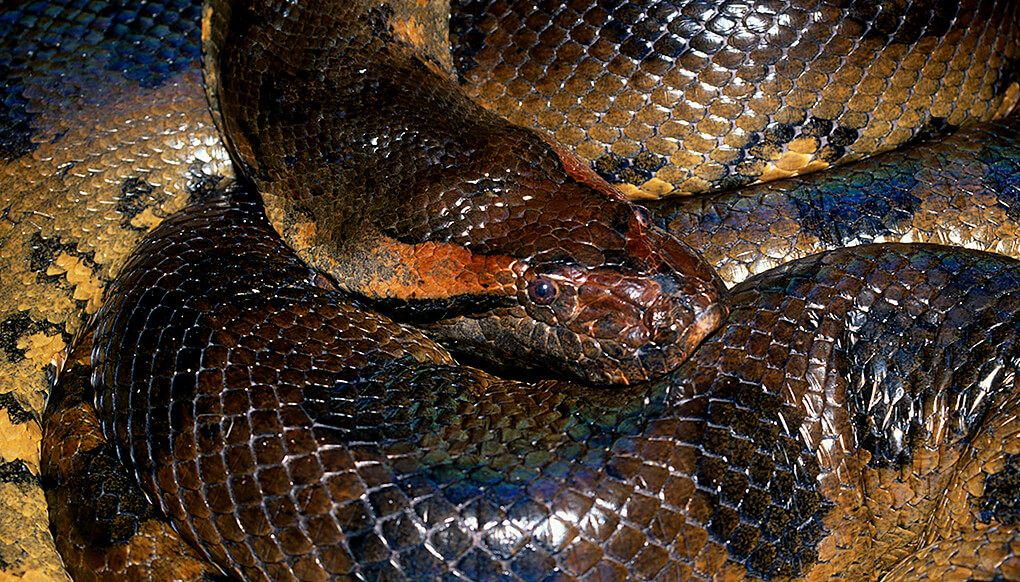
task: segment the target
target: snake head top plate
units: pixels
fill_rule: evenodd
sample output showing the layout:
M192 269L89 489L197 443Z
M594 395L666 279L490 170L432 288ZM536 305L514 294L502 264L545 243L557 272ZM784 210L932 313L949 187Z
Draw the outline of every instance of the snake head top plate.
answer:
M405 321L423 327L451 347L486 360L555 370L593 383L630 383L661 375L679 364L723 320L725 288L717 275L688 247L652 224L646 212L631 204L571 155L557 150L536 133L513 125L470 101L441 69L392 36L390 27L354 6L348 14L261 2L236 7L211 28L216 47L206 65L211 97L232 158L260 192L273 225L304 260L330 275L340 286ZM306 43L283 42L302 37Z

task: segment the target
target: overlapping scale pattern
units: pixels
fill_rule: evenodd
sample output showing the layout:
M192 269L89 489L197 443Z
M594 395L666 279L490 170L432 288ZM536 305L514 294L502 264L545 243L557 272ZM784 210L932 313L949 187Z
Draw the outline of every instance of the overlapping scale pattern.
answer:
M945 138L929 140L879 157L814 174L714 195L649 202L647 206L666 227L681 237L708 260L728 281L737 282L790 260L827 249L873 242L899 241L932 243L970 247L1017 257L1016 219L1020 200L1020 121L1014 118L966 127Z
M454 3L451 39L459 77L472 97L516 123L542 129L596 167L600 174L632 196L645 198L729 188L819 169L897 147L921 135L1005 114L1017 101L1016 60L1020 54L1017 7L999 1L867 3L830 2L666 1L577 0L524 3L464 0Z
M968 536L986 557L974 569L1017 563L1016 552L997 542L1004 530L977 527L966 511L929 530L920 515L937 515L957 480L974 474L957 466L973 455L994 473L1016 455L1015 323L1020 304L1020 266L1011 259L973 251L921 245L877 245L813 256L750 279L735 288L730 322L669 378L653 384L606 391L554 381L523 385L450 365L443 352L379 317L352 310L282 249L264 254L279 243L255 206L236 194L193 209L159 229L118 281L125 291L100 317L94 352L107 435L186 538L195 538L213 560L247 580L324 580L334 576L478 579L696 579L791 576L864 578L896 563L887 555L906 540L933 534L932 547ZM983 521L1009 520L1011 490L1001 479L959 501L981 504ZM258 273L246 274L231 260L247 252L273 257ZM902 478L902 489L867 485ZM142 349L122 351L125 339Z
M689 364L665 381L611 393L550 381L522 385L443 363L447 356L416 339L411 350L431 364L397 358L406 333L347 303L318 310L323 296L348 301L266 240L255 210L218 204L176 221L209 235L197 241L183 231L144 247L157 253L131 266L153 290L111 318L130 342L147 344L137 358L108 344L101 351L111 385L137 381L140 390L105 399L116 414L104 444L79 366L65 373L54 398L44 465L65 562L79 576L124 574L151 579L220 580L217 567L202 563L189 541L249 579L324 579L343 576L515 580L775 578L796 574L822 579L962 579L1018 575L1016 460L1020 454L1013 348L1017 269L1012 261L970 251L890 246L824 254L740 284L731 327L702 347ZM466 2L454 7L454 29L475 28L455 51L469 90L579 150L611 181L629 180L638 196L797 171L837 155L930 133L1007 109L1015 98L1016 8L996 3L965 3L953 14L930 4L854 5L835 32L858 34L823 50L814 45L837 20L834 4L624 4L605 0L591 6L496 3L488 17ZM14 392L3 394L1 430L33 445L31 417L47 387L43 368L69 341L143 233L229 172L208 118L197 72L197 2L18 2L0 11L0 101L0 189L4 226L0 340ZM766 268L789 246L804 254L849 243L923 239L1015 253L1015 122L962 131L926 155L914 153L849 169L831 182L806 180L705 201L701 219L680 210L662 210L737 281ZM3 448L4 530L3 571L20 575L38 566L21 517L41 514L31 461L10 461L21 441L11 438ZM185 536L154 520L132 478L136 471ZM376 33L415 36L408 15L378 12ZM732 48L764 30L771 49L738 60ZM727 131L718 117L742 94L753 106ZM355 373L358 358L336 361L346 341L380 360ZM663 55L675 51L699 73L663 72ZM229 261L261 248L255 275ZM537 35L551 39L560 54L529 45ZM633 88L665 86L642 103ZM478 66L494 69L497 82L479 81ZM195 290L198 303L182 307L182 289ZM912 108L926 99L937 107L929 116ZM686 106L663 100L682 87ZM580 137L571 124L595 129L594 138ZM384 338L379 352L368 347L367 336ZM632 60L651 46L649 66ZM573 34L561 29L572 18L582 23ZM211 229L225 215L244 220ZM219 302L232 317L208 315ZM673 105L681 121L662 121ZM820 63L801 62L816 48ZM151 397L149 412L132 406Z
M52 379L52 366L64 361L65 353L100 304L103 290L146 231L232 171L209 116L198 69L200 0L147 2L58 0L6 2L0 8L0 282L0 391L4 409L0 458L0 520L4 543L0 545L0 576L66 580L48 530L45 500L39 486L39 423Z

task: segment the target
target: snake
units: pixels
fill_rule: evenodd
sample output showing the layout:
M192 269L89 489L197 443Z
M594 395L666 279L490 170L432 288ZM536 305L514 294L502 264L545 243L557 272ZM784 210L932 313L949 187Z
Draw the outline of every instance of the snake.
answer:
M653 215L624 201L607 182L617 168L649 174L656 145L621 163L627 140L612 142L595 175L554 142L503 122L442 88L410 107L379 77L343 88L310 89L311 69L254 68L281 74L260 85L267 95L244 94L248 76L213 71L210 85L240 83L240 93L212 96L223 133L239 168L260 191L266 213L290 246L281 245L249 194L211 184L193 167L187 197L202 199L139 242L143 230L185 204L128 178L114 201L128 234L120 246L59 243L62 204L32 211L8 181L5 216L16 230L35 226L36 234L7 238L41 253L30 267L71 282L79 313L96 313L100 301L83 289L109 284L110 298L99 311L92 355L98 386L138 381L130 377L146 360L166 366L151 376L153 389L100 393L106 421L67 419L89 414L89 373L76 368L81 353L55 363L62 368L51 406L44 464L57 481L85 467L127 461L128 473L103 467L102 476L51 494L57 542L76 577L126 572L151 579L540 578L886 578L1016 576L1016 433L1018 433L1010 324L1014 318L1016 269L1011 259L926 245L879 245L815 255L748 279L733 289L728 324L705 340L720 322L722 306L709 321L683 314L696 332L649 372L646 358L621 373L575 366L573 361L539 355L531 365L581 378L524 383L457 366L443 347L365 307L424 320L459 351L493 349L486 332L521 349L524 337L563 350L565 338L467 320L496 309L542 302L550 289L584 289L575 272L621 239L628 254L611 254L611 274L594 277L620 280L627 269L646 269L630 286L660 290L683 286L675 271L692 271L704 288L725 296L713 273L661 227L671 220L691 223L686 209L701 206L698 216L723 230L690 233L725 249L719 233L735 226L720 209L768 220L768 211L832 211L833 182L810 200L813 177L693 202L650 204ZM496 209L521 174L542 192L550 182L570 185L563 214L522 218L523 224L556 224L561 216L586 218L564 228L579 245L557 238L560 256L532 261L539 266L537 276L518 263L504 281L479 285L503 295L479 298L427 294L434 289L411 285L406 266L437 271L446 286L442 264L425 255L381 264L384 282L404 284L401 297L382 296L361 283L363 264L409 246L444 259L460 251L442 246L454 240L460 248L481 249L487 265L500 263L527 227L477 242L489 224L460 213L476 229L455 234L451 216L462 200L442 201L439 223L426 224L415 206L419 199L381 219L403 223L407 235L359 215L323 236L318 212L338 193L307 169L376 153L369 165L406 164L375 147L398 132L427 143L464 144L520 172L469 169L455 188L480 184ZM269 19L254 18L249 6L213 9L212 20L248 32L279 33L273 26L360 22L341 37L355 40L331 56L343 58L354 47L397 59L398 80L450 78L447 56L423 48L420 14L412 18L385 3L350 20L328 17L317 3L266 3ZM1010 121L959 130L926 168L912 152L883 162L902 174L878 183L891 192L881 203L902 212L903 201L939 211L940 195L952 200L952 188L937 192L938 180L961 180L948 171L933 181L931 166L943 169L967 147L989 168L975 183L1008 196ZM800 128L779 121L750 145L721 184L788 172L791 162L831 163L854 131L814 118ZM380 109L397 108L405 120L428 112L427 124L343 132L352 141L309 147L301 139L280 157L260 157L264 130L334 116L354 116L344 91L380 90L353 110L371 117ZM200 398L196 371L217 358L258 358L253 374L281 374L268 388L231 392L233 399L267 399L238 415ZM716 13L697 3L683 8L679 34L689 34L695 55L733 56L712 44L733 23L734 7ZM453 101L463 118L493 128L510 153L486 139L448 134L450 127L431 123L435 106ZM54 330L25 317L7 320L17 341L5 349L42 359ZM1009 216L1009 202L955 199L944 207L989 216L985 223L970 222L971 232L1002 246L1002 234L977 233ZM862 230L820 230L810 223L794 244L806 256L818 242L842 246ZM977 104L971 115L1008 111L1016 85L986 74L994 104ZM635 8L617 10L606 38L625 22L639 32L619 45L620 55L641 53L643 34ZM7 122L34 143L5 142L13 151L61 144L61 131L39 137L17 115ZM719 171L720 155L696 166L676 187L697 189ZM904 223L881 212L866 237L891 236ZM315 61L322 45L283 44L282 55ZM342 193L365 196L372 178L341 176ZM154 37L171 38L178 18L155 25L146 9L139 10ZM781 46L802 14L784 14L771 34ZM901 141L947 123L930 119L913 127L897 126ZM298 167L314 185L287 183L279 164ZM263 269L253 275L223 261L251 255ZM857 128L866 143L883 130L882 115ZM124 34L117 11L98 11L96 21ZM665 190L665 171L627 194ZM244 47L224 59L265 58L264 46ZM204 329L218 329L218 338L197 352L191 344ZM895 31L895 41L916 42L917 20ZM759 257L732 271L744 275L774 266ZM124 77L145 87L159 85L129 64ZM122 438L115 448L92 448L103 431ZM907 241L922 233L960 232L906 224ZM24 13L44 22L61 9L28 7ZM586 24L606 24L606 6L584 13ZM860 196L838 202L860 223ZM303 340L267 350L265 333L283 334L277 339ZM163 400L173 391L191 399L193 409ZM82 533L61 531L69 522L96 521ZM871 175L875 166L853 166L843 172L852 177ZM132 356L118 346L133 337L143 349ZM245 111L250 104L313 106ZM461 6L460 20L492 21ZM982 5L966 15L994 14L1001 7ZM596 200L602 214L569 201ZM594 389L584 383L616 381L616 388ZM172 107L191 107L186 89ZM703 35L688 18L706 16ZM961 547L975 549L975 558L958 559ZM626 63L604 59L616 76ZM461 49L484 63L487 51ZM918 201L916 185L937 195ZM281 360L316 362L283 369ZM163 513L184 540L156 518ZM667 299L689 308L689 295ZM536 167L519 164L538 152ZM146 438L132 441L124 436L139 430ZM137 251L113 283L130 250ZM91 240L118 240L110 231Z

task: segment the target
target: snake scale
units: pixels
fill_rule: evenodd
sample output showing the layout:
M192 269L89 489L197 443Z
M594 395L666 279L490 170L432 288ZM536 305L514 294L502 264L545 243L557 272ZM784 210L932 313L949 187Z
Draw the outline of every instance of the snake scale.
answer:
M212 3L205 26L212 101L233 156L268 205L237 184L208 112L199 69L199 1L14 3L4 7L0 129L4 311L0 332L6 388L2 477L5 576L61 577L40 529L39 473L48 489L53 534L69 572L78 579L663 579L1020 579L1017 499L1020 450L1015 338L1018 264L1006 256L918 243L948 243L1016 255L1017 125L1005 115L1016 102L1017 8L1007 3L784 3L457 2L448 20L445 3L366 2L330 10L320 2ZM586 288L588 271L608 268L590 280L613 282L655 319L639 340L694 330L678 351L602 369L572 362L614 351L508 325L464 321L546 318L563 294L597 310L608 297ZM375 311L414 321L484 367L529 348L530 382L458 365L443 346ZM693 198L648 203L650 214L621 200L606 180L633 198L735 187L846 162L837 170ZM329 216L336 184L366 201L382 195L382 215ZM476 267L450 279L443 260L466 257L513 274L481 282ZM52 371L60 371L48 408L42 462L32 453ZM694 255L662 228L684 239L735 287L725 293ZM451 297L398 271L407 264L437 276ZM530 134L460 99L460 90L491 110L543 131ZM549 368L613 387L534 378ZM379 267L379 255L410 248L425 254ZM432 147L407 159L387 155L410 141ZM345 128L338 143L309 138L336 123ZM497 139L457 133L470 122L496 131ZM525 248L539 254L525 266L501 259ZM719 322L711 305L729 305L726 323L690 353ZM368 263L392 291L362 284ZM534 192L547 212L514 205ZM379 114L396 109L407 124L395 126ZM377 178L362 172L364 162L389 168ZM453 123L435 115L443 105L460 112ZM898 146L904 149L860 162L860 156ZM463 202L474 187L484 211ZM444 48L448 21L459 44ZM422 200L440 200L434 219ZM487 218L502 211L511 229ZM581 328L596 333L601 314ZM421 187L404 174L427 174Z

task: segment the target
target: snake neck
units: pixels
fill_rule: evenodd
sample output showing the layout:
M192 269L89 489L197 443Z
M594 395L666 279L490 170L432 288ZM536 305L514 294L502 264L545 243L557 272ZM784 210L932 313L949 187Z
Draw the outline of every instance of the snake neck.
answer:
M570 155L531 130L513 125L470 101L453 82L439 58L418 52L422 38L391 4L286 3L268 2L238 3L221 15L207 15L210 86L232 158L260 192L274 226L303 259L330 275L341 287L384 306L403 306L405 312L426 316L434 333L471 352L496 360L516 353L590 381L624 383L652 378L679 364L723 320L725 287L703 260L675 238L650 224L647 216Z

